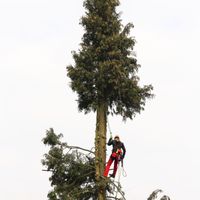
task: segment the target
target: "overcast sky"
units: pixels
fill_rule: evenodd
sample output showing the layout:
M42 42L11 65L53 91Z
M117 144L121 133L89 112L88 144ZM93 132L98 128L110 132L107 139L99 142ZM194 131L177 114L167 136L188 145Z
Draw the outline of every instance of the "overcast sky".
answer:
M46 129L53 127L56 133L63 133L65 141L72 145L78 145L89 149L94 145L93 141L95 129L95 114L85 115L77 111L76 96L69 87L69 80L66 76L66 65L73 63L71 51L79 48L83 31L79 23L80 18L84 13L83 0L0 0L0 131L0 195L2 200L44 200L50 188L48 173L42 172L43 168L40 161L48 148L44 147L41 141L45 134ZM121 177L127 200L145 200L154 189L161 189L174 200L182 200L197 199L199 195L200 179L200 147L199 143L200 137L199 118L200 108L199 104L200 100L200 62L199 57L200 37L200 14L199 10L200 4L197 0L184 1L178 0L122 0L118 10L122 12L123 23L132 22L136 26L130 34L137 39L136 50L138 61L141 65L139 73L141 84L153 84L155 98L147 102L145 109L141 114L136 116L133 121L128 120L125 124L119 117L109 118L113 134L119 134L127 149L127 154L124 162L127 178ZM107 154L112 150L108 148Z

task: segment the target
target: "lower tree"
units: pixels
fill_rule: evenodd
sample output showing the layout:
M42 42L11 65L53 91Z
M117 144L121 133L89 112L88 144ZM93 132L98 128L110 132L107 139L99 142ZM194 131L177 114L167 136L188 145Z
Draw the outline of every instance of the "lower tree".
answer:
M99 190L102 187L98 185L99 183L103 185L106 191L105 199L111 199L120 199L115 196L115 191L116 189L120 195L121 193L121 199L125 199L124 193L119 186L115 184L112 180L108 179L103 181L97 182L95 176L95 155L93 151L85 149L75 146L70 146L66 143L61 141L62 137L62 134L57 135L52 128L46 131L46 135L43 139L43 143L50 147L48 153L44 154L44 158L42 159L42 163L45 168L43 171L46 171L52 173L49 179L53 189L47 195L49 200L94 200L98 199Z
M93 151L76 146L70 146L66 143L61 141L62 137L62 134L57 135L51 127L50 129L46 131L46 135L42 140L44 144L50 147L48 153L44 154L44 158L42 160L42 165L46 168L42 171L46 171L52 173L49 179L51 184L52 189L47 196L49 200L98 200L99 189L100 187L96 181L95 174L95 156ZM125 195L122 189L121 185L116 185L112 180L108 179L101 184L105 185L106 194L105 197L108 200L125 200ZM159 194L163 192L163 191L159 189L154 191L153 191L147 199L148 200L171 200L166 194L158 198ZM120 194L119 198L116 193Z

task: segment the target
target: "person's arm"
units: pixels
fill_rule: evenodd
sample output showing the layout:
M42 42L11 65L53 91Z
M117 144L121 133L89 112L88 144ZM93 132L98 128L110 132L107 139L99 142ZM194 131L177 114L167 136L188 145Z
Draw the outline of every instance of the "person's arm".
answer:
M123 153L122 158L124 158L126 153L126 149L123 143L122 142L122 147Z
M109 145L109 146L113 144L113 140L111 136L107 144Z

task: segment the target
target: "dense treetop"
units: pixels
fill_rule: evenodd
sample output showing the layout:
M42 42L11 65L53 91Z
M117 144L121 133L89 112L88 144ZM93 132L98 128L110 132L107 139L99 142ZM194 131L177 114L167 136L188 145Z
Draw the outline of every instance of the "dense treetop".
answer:
M144 87L139 86L139 78L137 73L139 66L133 50L135 43L135 39L129 36L130 30L134 26L130 23L125 26L121 24L120 13L116 12L116 8L119 4L118 0L84 0L84 6L86 10L85 16L81 17L81 25L83 26L85 31L83 35L79 50L77 52L73 51L73 56L75 63L74 67L71 65L67 67L68 75L71 79L71 84L72 90L77 92L78 96L78 106L80 111L84 110L86 113L90 111L96 111L98 105L103 102L107 104L110 113L115 114L120 114L125 119L130 118L144 109L145 99L151 97L152 85L142 86Z

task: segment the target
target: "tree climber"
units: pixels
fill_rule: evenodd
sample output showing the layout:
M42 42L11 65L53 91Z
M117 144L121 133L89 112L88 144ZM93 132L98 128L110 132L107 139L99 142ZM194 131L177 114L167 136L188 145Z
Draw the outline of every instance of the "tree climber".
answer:
M112 139L112 135L110 138L107 144L110 146L111 145L113 146L112 153L109 159L105 169L104 172L104 176L107 177L108 175L109 169L110 171L110 165L111 167L113 160L114 162L114 169L112 174L109 174L111 175L109 176L114 178L116 174L119 161L122 161L124 159L126 151L124 144L120 141L120 139L118 135L117 134L114 138L114 140Z

